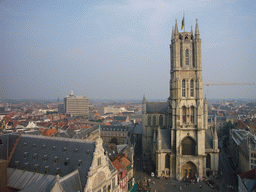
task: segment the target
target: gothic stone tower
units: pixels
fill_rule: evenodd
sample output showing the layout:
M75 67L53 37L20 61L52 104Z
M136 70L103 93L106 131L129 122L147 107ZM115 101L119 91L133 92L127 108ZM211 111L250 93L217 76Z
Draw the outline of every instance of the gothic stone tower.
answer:
M168 100L169 106L169 119L171 136L170 140L171 150L172 152L170 156L171 171L170 176L179 179L183 178L189 175L193 176L196 175L201 177L205 175L206 171L205 137L205 131L207 128L207 116L208 112L206 98L203 102L203 85L202 74L201 51L201 42L198 24L196 21L195 35L193 35L193 31L191 27L191 32L178 32L177 20L174 28L172 31L172 36L170 48L171 56L171 68L170 75L171 73L170 86L170 96Z

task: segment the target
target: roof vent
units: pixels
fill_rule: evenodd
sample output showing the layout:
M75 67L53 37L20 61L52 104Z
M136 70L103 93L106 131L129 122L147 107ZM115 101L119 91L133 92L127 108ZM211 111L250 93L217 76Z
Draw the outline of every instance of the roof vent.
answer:
M47 160L47 155L44 155L43 161L46 162Z
M34 142L33 147L36 147L36 144Z
M78 163L79 168L82 164L82 160L79 160Z
M64 163L65 166L68 166L69 162L69 158L66 158L65 162Z
M46 149L46 145L43 145L43 149Z
M60 173L60 167L56 168L56 175L59 175Z
M87 154L91 153L90 152L90 150L87 150Z
M24 142L24 146L27 146L27 143Z
M67 151L67 147L64 147L64 151Z
M78 152L78 148L76 148L75 150L76 154Z
M54 151L56 148L56 146L53 146Z

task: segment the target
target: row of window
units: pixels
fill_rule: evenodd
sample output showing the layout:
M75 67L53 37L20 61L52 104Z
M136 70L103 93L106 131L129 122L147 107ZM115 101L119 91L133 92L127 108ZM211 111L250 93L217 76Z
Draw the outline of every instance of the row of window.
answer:
M153 115L152 120L153 118L153 122L152 123L151 121L151 115L148 115L148 123L147 123L150 127L151 123L153 124L151 125L156 126L157 124L157 119L156 115ZM158 125L163 126L163 115L160 115L159 118L159 124Z
M124 142L125 140L125 138L118 138L117 141L120 142ZM110 142L112 138L103 138L104 141L109 142Z
M184 78L182 81L182 97L186 97L186 81ZM194 79L190 80L190 97L194 97L194 80L192 80Z
M109 131L107 130L113 131L111 130L116 131L127 131L125 129L121 129L115 128L111 129L113 128L102 128L103 132L105 130Z
M102 133L102 136L120 136L124 137L126 135L123 133L111 133L107 132L109 133Z
M252 157L256 158L256 153L251 153L251 157Z

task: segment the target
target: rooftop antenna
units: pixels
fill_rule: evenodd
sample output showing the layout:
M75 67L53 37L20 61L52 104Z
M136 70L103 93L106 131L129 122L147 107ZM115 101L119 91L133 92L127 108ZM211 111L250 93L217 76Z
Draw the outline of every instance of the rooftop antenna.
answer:
M71 96L73 96L73 90L71 90L70 95Z

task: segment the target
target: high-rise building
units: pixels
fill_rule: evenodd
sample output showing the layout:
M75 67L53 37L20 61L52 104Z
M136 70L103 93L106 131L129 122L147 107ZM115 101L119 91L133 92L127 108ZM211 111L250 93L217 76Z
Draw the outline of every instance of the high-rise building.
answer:
M156 167L156 173L158 177L165 176L180 179L197 176L204 177L202 176L216 175L218 171L218 161L219 155L217 130L208 128L208 107L206 98L203 100L203 85L202 74L201 51L201 42L198 24L196 21L195 36L191 28L191 32L179 32L176 20L175 29L172 30L172 36L170 48L171 58L171 63L170 96L167 102L146 102L145 96L143 99L143 153L145 158L152 159Z
M70 116L72 117L77 116L81 116L87 118L88 118L89 112L89 99L87 97L83 96L75 96L73 95L73 91L71 91L71 94L65 98L64 97L65 113L72 115Z

